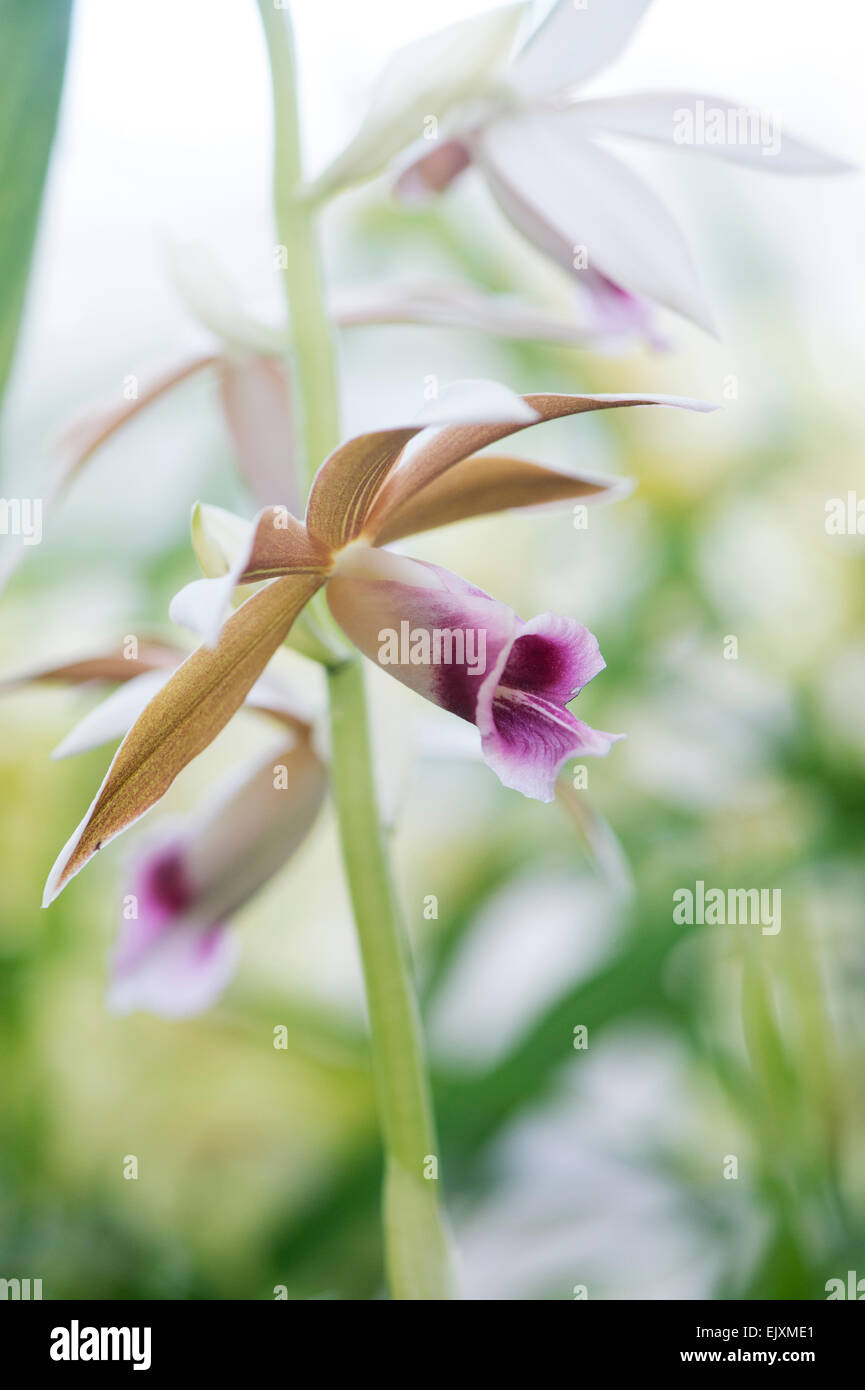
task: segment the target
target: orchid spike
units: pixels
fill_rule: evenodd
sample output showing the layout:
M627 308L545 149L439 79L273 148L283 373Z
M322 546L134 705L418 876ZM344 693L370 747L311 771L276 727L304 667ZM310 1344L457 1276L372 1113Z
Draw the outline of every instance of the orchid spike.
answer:
M178 603L186 620L210 639L185 660L146 706L120 746L93 804L57 859L45 889L47 905L102 846L140 818L159 800L180 771L212 741L250 694L310 598L331 579L349 575L353 555L407 535L485 513L584 498L607 499L621 492L621 482L563 472L517 458L481 455L476 452L540 421L617 407L675 406L708 411L706 404L664 396L515 395L492 382L455 389L418 424L376 431L346 441L323 463L314 479L303 523L281 507L268 508L256 518L243 549L226 575L187 586ZM477 704L490 763L505 782L541 798L549 792L547 772L574 734L576 722L563 708L569 692L586 679L585 646L595 640L567 620L539 619L526 627L510 613L513 640L504 661L502 688L490 686L490 704ZM549 751L530 774L515 771L515 746L523 736L512 712L558 720L557 742L548 730ZM224 621L235 586L266 581ZM494 633L498 635L503 609L477 590ZM605 752L612 736L583 731L587 751ZM418 566L390 555L387 564L410 567L409 587L417 581ZM536 673L529 670L533 650L541 663ZM551 634L554 621L565 624L555 641ZM461 422L432 429L450 416Z
M390 59L371 107L352 142L311 186L310 195L319 198L383 170L399 152L412 148L395 184L399 195L413 202L441 193L471 165L479 170L504 214L530 242L576 277L593 301L596 328L652 333L646 301L665 306L712 332L712 318L684 238L666 207L640 179L596 141L609 135L694 149L770 172L798 174L837 173L851 166L790 136L762 114L720 98L684 92L665 92L596 100L580 98L580 87L619 57L648 8L651 0L606 0L584 6L560 0L508 63L503 49L528 7L507 6L479 17L502 42L486 50L475 48L475 21L467 21L401 49ZM484 56L488 61L462 89L450 81L451 70L469 71L469 55ZM438 123L432 136L423 123L435 111Z

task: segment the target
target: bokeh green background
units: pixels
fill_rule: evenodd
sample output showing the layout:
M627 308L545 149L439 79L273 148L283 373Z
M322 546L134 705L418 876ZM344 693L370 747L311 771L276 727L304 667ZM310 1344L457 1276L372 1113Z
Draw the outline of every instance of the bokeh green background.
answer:
M429 381L492 375L521 390L665 390L723 402L713 417L637 411L555 423L525 437L527 455L637 478L636 493L575 529L569 512L470 522L406 546L476 581L527 617L548 608L576 615L597 632L608 666L579 699L581 717L630 737L590 769L583 797L614 831L630 866L630 888L610 840L594 855L568 811L508 794L486 769L433 744L403 780L393 851L426 1009L441 1138L442 1179L470 1299L571 1299L578 1284L593 1298L822 1298L827 1279L865 1272L865 957L863 947L865 788L865 554L861 537L826 534L825 502L864 487L855 352L841 334L834 298L847 242L829 243L826 303L780 237L795 215L813 235L822 203L851 196L800 182L792 194L749 175L691 163L670 177L722 308L723 347L670 319L671 352L610 357L425 328L354 329L341 340L347 430L413 414ZM111 749L55 764L49 752L96 694L33 688L3 696L0 741L0 965L0 1277L42 1278L45 1298L207 1298L381 1297L377 1138L358 963L329 810L298 858L241 914L241 971L217 1009L186 1023L109 1016L104 1005L106 961L119 913L121 867L138 831L113 846L44 914L37 907L48 868L96 790ZM267 212L267 126L261 122L251 174L240 141L217 157L198 129L134 115L138 91L112 109L132 58L117 56L99 119L84 93L101 62L100 26L142 23L137 6L82 5L29 302L4 419L4 495L32 495L49 474L49 441L76 408L118 393L125 374L182 354L198 334L163 284L152 230L204 230L274 317L280 309ZM169 635L168 598L196 572L187 536L189 505L199 497L250 513L219 418L212 381L190 384L106 448L29 552L0 603L0 648L6 673L139 634ZM430 214L400 214L378 189L349 199L328 221L328 267L335 283L442 273L566 309L568 293L469 184ZM675 926L671 895L701 878L708 886L782 889L783 930ZM153 817L190 809L268 734L254 716L242 715L177 783ZM371 682L383 766L404 761L395 733L420 712L414 698L377 673ZM250 91L264 80L252 5L235 59ZM4 177L28 178L25 149L5 135ZM206 69L209 37L230 11L198 14ZM291 678L315 695L318 675L290 656ZM129 1154L140 1162L137 1182L122 1177ZM573 1049L576 1026L588 1027L589 1048ZM163 5L146 22L172 31ZM273 1048L275 1026L287 1026L288 1048ZM429 894L438 898L438 920L423 917Z

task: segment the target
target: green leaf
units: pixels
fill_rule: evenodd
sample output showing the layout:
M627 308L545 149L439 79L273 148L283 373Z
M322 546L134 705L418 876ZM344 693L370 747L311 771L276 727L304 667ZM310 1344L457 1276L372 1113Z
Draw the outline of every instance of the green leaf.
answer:
M55 132L67 52L72 0L42 0L0 0L0 53L4 54L0 89L0 311L0 400L4 391L13 358L25 297L42 196Z

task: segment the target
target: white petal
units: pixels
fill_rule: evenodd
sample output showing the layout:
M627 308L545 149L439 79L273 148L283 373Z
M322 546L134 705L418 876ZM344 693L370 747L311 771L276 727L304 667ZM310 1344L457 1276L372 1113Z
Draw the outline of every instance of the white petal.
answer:
M238 953L236 941L232 930L204 921L188 921L173 930L164 932L133 969L113 976L107 995L107 1008L115 1014L124 1015L140 1010L173 1019L189 1017L205 1011L220 997L234 972Z
M531 37L512 65L512 80L521 93L528 96L544 95L556 92L585 80L610 64L626 46L652 0L590 0L584 5L576 5L573 0L558 0L552 11Z
M163 670L147 671L120 686L86 714L65 736L52 752L52 758L61 759L97 748L114 739L124 737L149 702L174 673L173 668Z
M255 534L255 522L249 523L229 510L197 503L193 510L192 527L193 546L207 577L190 582L172 598L169 608L170 619L200 636L210 648L216 647L239 577L246 567Z
M585 345L602 336L590 323L579 320L575 309L572 316L554 313L521 301L513 296L488 294L467 283L455 281L396 281L340 289L331 298L331 310L337 322L346 327L369 324L398 323L417 323L435 326L464 328L515 339L531 339Z
M418 413L415 422L430 426L482 423L533 423L541 416L518 395L499 382L485 379L465 379L443 385L435 399L428 401Z
M517 226L549 255L551 240L572 249L586 247L588 266L631 293L642 294L715 332L687 244L673 218L653 192L628 168L592 142L575 137L561 122L561 112L535 112L499 119L483 134L479 149L480 161L490 170L494 194L497 179L510 198L503 208Z
M775 114L762 108L737 105L725 98L686 92L654 92L611 98L578 101L560 119L575 133L603 132L669 145L759 168L765 172L799 175L848 172L853 166L786 133Z
M174 595L168 608L171 620L199 635L208 647L216 646L224 622L232 606L232 599L248 566L262 517L273 514L273 508L265 508L250 522L225 509L196 502L192 519L193 548L207 578L192 581ZM321 657L321 640L312 652L293 630L286 643L317 660ZM261 582L256 579L245 579L242 588ZM300 615L295 626L306 622L305 615ZM300 525L296 524L298 536L303 534Z
M202 638L206 645L212 648L216 646L222 626L230 605L233 592L236 586L236 572L233 568L220 578L205 578L192 581L173 596L169 608L169 614L172 621L186 628Z
M476 15L397 49L377 79L370 108L350 144L316 180L311 191L318 197L327 191L374 175L383 169L392 157L422 135L425 117L433 114L439 121L455 103L475 97L503 69L519 23L525 11L524 4L511 4Z
M237 287L209 246L197 241L181 242L164 237L162 244L163 259L166 271L178 295L192 315L205 327L229 345L256 353L273 354L281 353L285 346L283 334L259 322L245 310Z

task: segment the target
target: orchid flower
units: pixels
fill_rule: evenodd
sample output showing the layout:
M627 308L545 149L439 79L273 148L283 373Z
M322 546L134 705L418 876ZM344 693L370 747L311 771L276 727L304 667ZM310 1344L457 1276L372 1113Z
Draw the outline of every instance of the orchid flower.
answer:
M203 1011L220 995L232 975L237 953L230 920L281 868L302 843L314 823L324 799L328 774L317 750L310 715L280 681L270 676L268 683L259 682L245 701L282 726L284 745L231 775L223 789L210 792L205 810L179 824L161 827L151 843L133 857L111 969L108 1005L120 1014L140 1009L171 1018L184 1017ZM38 682L90 687L111 684L118 688L74 726L54 751L55 758L81 753L122 735L186 655L182 650L163 643L142 643L136 656L110 651L28 672L1 682L4 691Z
M398 659L384 668L419 694L478 727L484 759L505 786L542 801L552 801L559 769L575 755L605 756L620 735L598 732L576 718L566 707L605 665L595 636L579 622L547 612L525 623L506 605L440 567L366 548L349 552L335 568L327 592L330 609L343 630L366 656L375 662L385 634L392 639ZM433 652L437 634L445 634L452 658L436 666L425 653Z
M123 920L111 966L110 1007L122 1014L141 1008L170 1018L202 1012L221 994L233 973L237 953L229 919L296 853L316 819L326 791L326 772L312 745L309 728L299 725L296 737L230 780L223 792L214 793L202 815L164 833L135 862L125 906L131 897L134 912Z
M208 1009L221 995L233 974L238 952L231 920L279 871L302 845L323 805L327 779L312 711L270 673L252 689L246 703L290 730L286 745L230 774L222 788L209 793L205 809L181 821L165 821L131 857L117 938L111 959L108 1005L117 1014L141 1010L168 1018L188 1017ZM185 651L166 643L148 641L133 656L114 649L25 672L0 682L0 693L34 684L58 684L90 688L112 685L116 688L71 728L51 755L58 759L85 752L123 735L184 658ZM433 566L421 565L408 602L434 578L450 594L489 606L493 621L502 623L509 651L495 699L505 699L508 669L517 684L524 683L527 663L519 653L538 636L538 624L520 624L505 606ZM375 578L375 560L386 560L386 553L369 551L372 567L365 576L331 580L331 607L347 602L352 614L344 620L364 651L378 618L373 606L392 594L394 581L387 565L384 579ZM573 661L573 671L562 669L561 694L587 682L603 664L592 635L569 620L546 617L551 656ZM559 778L555 793L579 820L578 829L591 857L612 877L592 838L601 819ZM428 728L417 749L428 756L475 757L474 748L442 739L440 730ZM577 729L582 753L605 753L614 736L590 731L562 709L556 719ZM506 781L509 748L493 728L489 758L500 757ZM448 707L422 679L407 682ZM493 704L489 679L480 695L488 708ZM453 684L468 682L464 670L453 671ZM534 679L542 679L544 669L533 659ZM414 562L402 560L402 580ZM617 845L608 826L607 840Z
M400 678L479 728L486 759L503 782L539 799L550 799L555 772L573 750L606 753L615 736L596 733L569 715L566 702L603 667L594 637L577 622L545 614L523 625L510 610L448 572L376 550L387 542L456 521L506 509L621 494L622 483L568 473L511 456L480 455L476 452L537 422L602 409L648 405L711 409L699 403L663 396L513 395L502 386L457 389L446 409L464 422L428 431L423 422L360 435L339 446L321 466L313 482L303 523L282 507L269 507L258 515L241 555L223 577L195 581L174 600L173 615L206 633L206 642L187 658L145 707L119 748L88 813L59 856L46 885L46 905L102 846L137 820L160 799L180 771L212 741L246 699L306 604L325 584L334 594L332 607L350 637L368 647L368 631L350 588L396 618L402 603L422 627L474 628L488 643L493 665L471 677L466 660L458 660L434 682L400 671ZM266 581L225 620L235 586Z
M350 144L309 188L315 198L374 175L425 133L397 178L397 192L411 202L441 192L471 165L479 170L504 214L529 241L579 279L594 301L598 326L649 331L647 300L665 306L711 331L713 322L685 241L668 209L638 177L598 142L598 137L613 136L699 150L769 172L819 174L846 171L850 166L781 132L765 116L724 99L678 91L596 99L579 96L580 87L620 56L651 0L595 0L586 6L560 0L511 59L512 44L528 10L524 4L511 4L465 20L396 51L380 75L370 109Z

